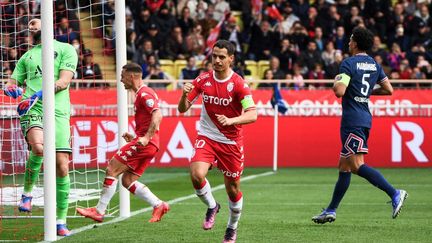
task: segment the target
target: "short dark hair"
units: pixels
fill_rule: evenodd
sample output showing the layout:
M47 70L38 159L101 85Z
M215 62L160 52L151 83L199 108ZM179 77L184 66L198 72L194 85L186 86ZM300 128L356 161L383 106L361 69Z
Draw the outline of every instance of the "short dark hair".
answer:
M374 34L373 36L372 32L367 29L363 27L355 27L352 32L352 38L357 44L357 48L361 51L368 51L372 48L373 44Z
M227 49L228 55L234 55L235 51L235 47L230 41L224 40L218 40L213 47L213 48L215 47L219 47L217 48L223 49L223 48Z
M140 74L142 74L142 69L140 65L135 63L129 63L125 65L121 68L123 69L127 72L135 73Z

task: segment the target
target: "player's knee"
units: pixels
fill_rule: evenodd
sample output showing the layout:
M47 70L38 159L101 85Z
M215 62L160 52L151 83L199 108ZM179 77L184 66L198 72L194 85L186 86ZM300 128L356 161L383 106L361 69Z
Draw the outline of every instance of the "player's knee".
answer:
M356 166L352 166L351 168L351 172L354 174L358 174L358 169L360 169Z
M68 175L68 164L62 163L57 163L56 166L56 173L57 177L64 177Z
M107 176L116 177L120 174L120 171L116 168L110 164L109 164L106 169L106 174Z
M32 145L31 148L33 154L37 156L43 156L43 145L39 144L37 145Z
M240 197L241 199L242 194L240 190L236 188L235 189L231 188L230 190L227 190L227 193L230 200L231 201L235 202L239 200Z
M124 176L122 178L122 184L124 187L129 189L132 184L133 184L135 180L131 179L130 177Z
M191 181L192 179L193 184L200 184L204 182L205 180L205 174L195 170L191 170L193 171L190 171Z

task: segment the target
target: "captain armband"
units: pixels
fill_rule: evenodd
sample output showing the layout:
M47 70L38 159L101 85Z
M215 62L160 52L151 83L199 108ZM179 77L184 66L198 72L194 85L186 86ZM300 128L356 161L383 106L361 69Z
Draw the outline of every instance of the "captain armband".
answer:
M344 73L340 73L342 74L338 74L335 78L335 83L342 83L346 86L348 86L350 82L351 77Z
M252 95L246 95L241 101L242 106L244 110L249 109L247 108L253 107L255 106L254 99L253 101Z

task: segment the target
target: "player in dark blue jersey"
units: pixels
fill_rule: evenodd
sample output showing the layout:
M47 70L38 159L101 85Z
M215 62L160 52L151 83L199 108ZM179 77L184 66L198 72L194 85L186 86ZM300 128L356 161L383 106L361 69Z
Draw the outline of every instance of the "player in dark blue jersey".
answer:
M342 118L340 130L340 134L342 142L342 146L339 163L339 178L335 186L333 196L331 201L327 208L322 211L322 213L312 218L313 222L321 224L336 221L336 210L349 186L352 172L366 179L373 185L384 191L391 198L393 210L392 217L395 218L399 215L404 202L408 195L406 191L396 189L390 184L386 180L380 172L364 164L364 156L368 151L367 143L372 117L368 105L370 95L391 95L393 91L392 87L381 66L375 62L373 58L366 54L373 44L373 34L367 29L360 27L356 27L352 33L349 44L349 51L352 56L344 60L340 66L340 73L336 76L333 91L338 98L342 97ZM379 88L373 89L377 83Z

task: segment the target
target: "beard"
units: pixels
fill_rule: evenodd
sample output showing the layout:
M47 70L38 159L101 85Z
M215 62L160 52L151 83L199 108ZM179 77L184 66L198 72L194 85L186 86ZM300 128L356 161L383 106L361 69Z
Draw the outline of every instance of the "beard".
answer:
M37 44L41 42L41 30L40 30L36 32L33 32L33 39L34 43L32 44Z

